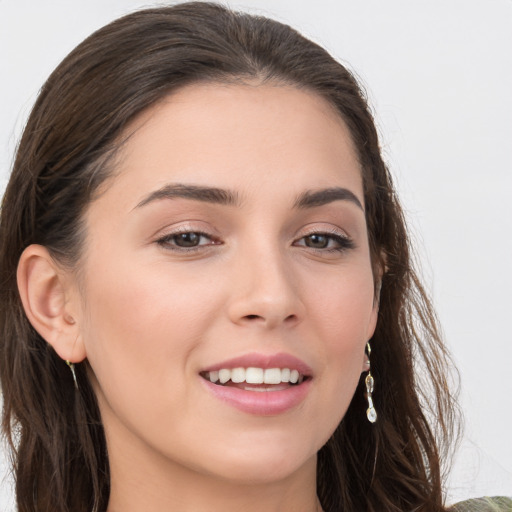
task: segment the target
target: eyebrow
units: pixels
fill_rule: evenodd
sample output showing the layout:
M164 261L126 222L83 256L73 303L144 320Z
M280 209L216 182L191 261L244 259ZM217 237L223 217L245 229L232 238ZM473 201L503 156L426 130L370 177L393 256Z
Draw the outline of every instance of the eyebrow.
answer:
M312 191L307 191L299 195L295 202L294 207L298 209L303 209L317 207L336 201L341 200L348 201L354 204L364 211L364 209L360 201L355 194L346 188L335 187L333 188L329 188Z
M152 202L163 199L170 199L181 198L223 205L235 206L239 204L239 200L238 195L234 192L224 189L194 185L176 184L168 184L153 192L146 196L142 201L137 204L136 208L142 207Z
M239 206L240 202L238 194L230 190L207 186L179 184L168 184L155 191L152 192L138 203L136 208L139 208L158 200L181 198L223 205L234 206ZM305 191L296 198L294 205L294 209L304 209L318 207L335 201L342 200L351 202L364 211L363 206L355 194L346 188L336 187L324 189Z

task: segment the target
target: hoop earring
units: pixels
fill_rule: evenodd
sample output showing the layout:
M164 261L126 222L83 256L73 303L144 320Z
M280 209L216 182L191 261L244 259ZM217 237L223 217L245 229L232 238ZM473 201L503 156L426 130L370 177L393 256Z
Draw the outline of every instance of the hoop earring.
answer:
M74 363L73 363L68 360L65 361L69 367L71 371L73 378L76 391L77 389L78 391L78 385L76 376Z
M368 408L366 412L367 418L370 423L375 423L377 420L377 413L373 403L372 394L374 390L375 382L370 369L370 363L371 347L368 341L366 348L367 348L368 362L368 373L365 379L366 392L366 396L368 403Z

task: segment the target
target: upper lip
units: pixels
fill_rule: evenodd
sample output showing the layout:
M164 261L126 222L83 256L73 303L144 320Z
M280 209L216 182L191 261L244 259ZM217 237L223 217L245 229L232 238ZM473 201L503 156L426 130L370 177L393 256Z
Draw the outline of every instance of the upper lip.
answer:
M200 371L203 372L218 371L222 369L245 368L249 367L266 369L275 368L286 368L298 370L301 375L308 376L312 376L312 369L304 362L298 358L290 354L284 353L267 354L253 353L249 353L220 362L207 367Z

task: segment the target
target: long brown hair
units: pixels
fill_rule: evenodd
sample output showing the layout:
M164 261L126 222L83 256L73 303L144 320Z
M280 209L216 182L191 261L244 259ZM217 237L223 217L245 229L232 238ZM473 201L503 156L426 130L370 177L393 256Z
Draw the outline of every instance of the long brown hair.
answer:
M364 95L351 73L323 49L287 26L266 18L237 13L215 4L194 2L136 12L105 26L80 44L56 69L43 87L24 130L3 202L0 223L0 372L4 399L3 428L12 449L19 512L106 511L109 497L109 469L107 447L97 403L87 376L87 362L77 365L79 391L75 391L70 370L32 327L23 312L15 277L19 257L26 246L35 243L46 246L57 261L72 268L78 264L85 235L82 223L83 212L103 182L115 171L115 156L124 127L138 115L176 89L198 81L222 82L246 79L290 84L319 94L335 108L350 130L362 166L367 221L371 254L376 276L385 268L381 283L379 318L372 344L371 365L376 384L374 399L379 421L368 423L362 379L344 419L318 455L317 489L324 511L443 511L441 462L453 438L455 405L447 383L448 356L442 343L433 309L412 267L407 230L390 176L381 156L377 132Z

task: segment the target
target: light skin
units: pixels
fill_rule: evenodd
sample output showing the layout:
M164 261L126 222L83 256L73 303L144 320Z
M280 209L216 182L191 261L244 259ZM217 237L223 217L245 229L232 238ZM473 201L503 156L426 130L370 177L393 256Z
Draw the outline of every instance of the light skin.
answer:
M33 325L65 361L89 361L107 437L112 484L109 512L295 511L308 512L319 510L316 495L316 455L342 419L353 396L361 371L366 371L364 347L376 328L377 309L365 218L361 171L347 127L324 100L311 93L282 85L240 85L198 84L181 89L139 117L126 132L132 134L121 151L115 174L85 213L87 238L78 273L61 268L42 246L30 246L19 261L18 282L25 309ZM300 359L312 369L307 392L301 402L278 414L247 414L207 391L201 371L229 359L254 353L266 355L285 353Z

